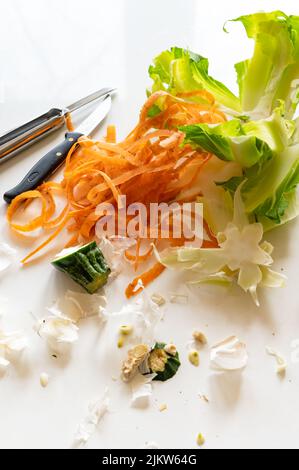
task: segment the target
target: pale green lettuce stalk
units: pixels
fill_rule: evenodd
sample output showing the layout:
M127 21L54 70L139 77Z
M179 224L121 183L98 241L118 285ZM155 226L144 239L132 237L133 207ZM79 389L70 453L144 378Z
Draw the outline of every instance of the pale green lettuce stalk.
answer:
M242 174L242 168L237 162L225 162L214 156L205 164L204 171L200 172L197 182L198 186L201 190L202 196L198 198L198 202L203 203L203 208L204 218L208 224L213 233L217 233L225 229L228 222L232 220L233 214L233 200L230 192L225 190L222 186L217 185L217 181L229 181L233 178L239 179Z
M288 16L280 10L268 13L258 13L239 17L231 21L240 21L243 25L249 38L253 39L255 43L253 57L235 65L237 75L242 111L253 118L268 117L277 105L278 100L284 100L286 107L286 116L290 118L294 113L299 100L299 16Z

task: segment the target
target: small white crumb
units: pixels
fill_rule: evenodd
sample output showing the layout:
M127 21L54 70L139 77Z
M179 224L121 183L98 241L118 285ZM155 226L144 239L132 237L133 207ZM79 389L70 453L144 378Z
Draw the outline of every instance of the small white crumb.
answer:
M165 298L161 295L157 293L153 293L151 297L151 299L155 304L159 306L163 306L166 302Z
M197 330L193 332L193 339L197 342L202 344L203 345L207 344L207 339L203 332Z
M277 374L282 375L284 375L286 371L287 365L286 361L281 355L281 354L272 348L270 347L266 347L266 352L270 355L274 357L275 357L277 365L276 370Z
M172 303L183 304L187 304L188 302L188 295L184 294L182 294L170 293L170 302Z
M149 441L148 443L147 441L144 448L147 449L158 449L159 447L157 443L153 441Z
M47 386L49 382L49 375L46 373L44 372L40 374L40 384L43 388L47 387Z
M165 352L173 356L175 356L177 352L176 346L172 343L167 344L164 348Z
M199 393L199 398L207 403L211 402L210 401L208 397L204 394Z
M167 410L167 404L165 403L161 404L159 407L159 411L162 412L166 410Z
M111 380L115 382L119 379L115 376L112 376L111 379Z

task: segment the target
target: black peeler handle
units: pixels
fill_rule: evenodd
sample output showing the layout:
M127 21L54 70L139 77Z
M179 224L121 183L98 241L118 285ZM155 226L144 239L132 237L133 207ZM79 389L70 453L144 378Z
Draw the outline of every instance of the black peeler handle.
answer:
M33 190L45 181L64 161L69 151L82 135L81 133L73 132L68 132L65 136L65 140L50 151L35 164L19 184L12 189L6 192L3 197L8 204L18 195L26 191Z

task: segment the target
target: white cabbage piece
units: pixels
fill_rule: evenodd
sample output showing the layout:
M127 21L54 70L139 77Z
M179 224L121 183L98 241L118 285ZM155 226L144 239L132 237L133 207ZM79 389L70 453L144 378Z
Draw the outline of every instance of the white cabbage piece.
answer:
M241 184L234 195L234 211L233 220L227 224L225 229L217 234L219 248L204 248L184 247L166 250L160 254L155 251L158 260L167 267L192 270L197 276L194 282L224 283L229 284L229 278L236 279L237 283L245 292L249 292L258 307L257 286L279 287L284 285L285 277L279 273L272 271L269 267L273 262L271 255L273 248L268 242L263 241L263 227L261 223L250 223L246 214L241 195Z

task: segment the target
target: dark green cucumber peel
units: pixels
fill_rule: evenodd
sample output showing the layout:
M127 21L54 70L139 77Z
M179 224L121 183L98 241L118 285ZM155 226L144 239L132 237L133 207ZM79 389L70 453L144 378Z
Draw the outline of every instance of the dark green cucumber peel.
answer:
M88 293L92 294L107 283L108 277L111 271L101 251L95 242L93 241L71 253L67 255L54 260L51 264L57 269L69 275L72 279L83 287Z
M167 361L165 364L164 370L162 371L150 371L157 374L154 378L153 380L161 381L165 381L173 377L177 372L181 364L179 359L179 355L177 351L175 355L171 355L167 353L166 352L167 357ZM152 350L159 349L163 350L166 345L166 343L156 343Z

